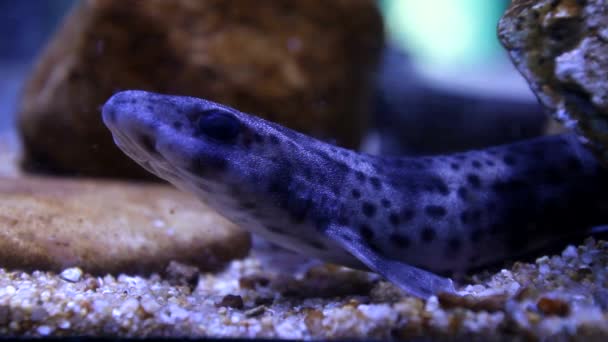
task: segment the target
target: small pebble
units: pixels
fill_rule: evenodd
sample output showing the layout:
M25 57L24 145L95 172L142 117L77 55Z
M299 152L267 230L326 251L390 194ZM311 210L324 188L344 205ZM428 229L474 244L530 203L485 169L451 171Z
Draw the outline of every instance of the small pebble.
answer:
M261 305L253 308L244 312L247 317L253 317L258 316L265 312L268 308L265 306Z
M53 328L49 326L45 325L41 325L43 326L39 326L36 330L39 335L43 336L47 336L53 332Z
M81 280L83 273L83 272L80 268L76 267L66 269L60 273L60 278L67 281L72 282L77 282Z
M244 304L241 296L237 295L233 295L229 294L229 295L224 296L220 302L215 305L218 307L230 307L238 309L242 309L244 306Z
M578 257L578 252L576 247L572 245L569 245L562 253L562 257L566 259L573 259L577 257Z
M567 316L570 312L570 307L568 303L563 301L564 300L550 298L546 297L541 297L537 303L537 307L543 314L548 315L554 315L563 317Z

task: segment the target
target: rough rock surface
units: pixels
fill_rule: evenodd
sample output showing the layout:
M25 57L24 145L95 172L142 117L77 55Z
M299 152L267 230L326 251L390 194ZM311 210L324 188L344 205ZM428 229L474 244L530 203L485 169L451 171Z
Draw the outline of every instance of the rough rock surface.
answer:
M100 107L114 92L128 88L208 98L275 121L317 137L331 139L344 146L357 147L365 127L371 84L369 78L379 58L383 42L382 20L374 0L270 0L252 1L230 0L153 0L130 2L119 0L86 0L78 3L40 58L24 90L18 119L25 150L24 165L28 170L43 170L92 176L153 177L120 152L113 143L109 132L101 122Z
M555 117L584 137L604 161L608 163L608 3L603 0L514 0L500 22L498 29L500 38L514 62L542 103Z
M71 266L78 266L89 272L98 274L123 272L132 273L148 273L162 270L173 260L198 266L202 269L212 270L220 268L229 260L246 256L249 249L249 238L247 234L198 202L198 200L167 185L133 184L121 182L77 180L23 177L19 178L0 178L0 223L3 227L0 236L0 259L3 267L26 269L58 270Z
M15 145L3 135L0 136L0 266L10 269L62 271L65 267L77 266L89 273L98 274L126 272L146 274L163 271L173 261L194 265L203 270L218 270L232 259L247 256L250 246L249 235L206 207L196 199L167 185L54 178L37 178L17 173L15 165Z

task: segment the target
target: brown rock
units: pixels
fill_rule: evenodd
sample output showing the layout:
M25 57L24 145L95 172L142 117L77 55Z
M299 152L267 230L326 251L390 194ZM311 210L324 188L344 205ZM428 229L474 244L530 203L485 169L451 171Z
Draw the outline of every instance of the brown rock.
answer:
M570 312L570 307L568 303L560 299L556 299L547 297L541 297L537 303L537 307L543 314L548 315L555 315L563 317L567 316Z
M125 272L130 273L162 272L172 260L196 266L204 270L216 270L232 259L246 256L250 246L249 235L205 207L196 199L165 185L155 184L135 184L120 182L42 178L4 178L0 179L0 223L2 227L0 238L0 266L27 270L36 269L60 271L68 267L77 266L88 272L97 274Z
M508 51L514 63L526 79L542 103L554 116L580 135L590 140L590 144L603 159L608 163L608 29L608 4L603 0L515 0L502 18L498 28L500 39Z
M39 60L24 90L18 119L25 150L23 164L26 169L101 176L152 177L114 147L109 131L101 124L100 107L116 90L136 89L208 98L269 119L318 137L335 139L339 145L357 148L364 128L370 82L366 82L378 59L383 43L383 29L380 15L373 0L262 0L258 1L238 0L148 0L144 1L104 0L81 1L68 17Z
M438 296L439 302L444 309L465 308L475 312L483 311L490 312L495 312L504 310L505 304L508 298L506 295L500 294L481 297L463 296L447 293L440 293Z
M237 309L241 309L244 307L244 303L242 297L239 295L235 295L229 294L225 296L224 296L220 302L216 303L217 308L218 307L229 307Z

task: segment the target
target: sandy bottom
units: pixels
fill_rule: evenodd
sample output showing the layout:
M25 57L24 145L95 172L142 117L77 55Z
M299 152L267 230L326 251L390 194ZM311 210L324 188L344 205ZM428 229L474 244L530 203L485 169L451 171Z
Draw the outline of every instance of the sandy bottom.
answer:
M59 274L37 271L29 273L0 270L0 334L46 336L97 335L149 337L158 336L268 337L290 339L339 338L411 338L416 336L520 339L556 337L586 340L590 338L608 338L608 292L607 288L608 242L588 239L584 245L567 247L560 255L541 257L533 263L517 263L496 273L473 276L459 291L464 297L446 296L432 297L426 301L405 296L395 287L372 274L324 264L311 265L288 253L259 245L247 259L231 262L226 269L218 273L191 273L189 268L177 265L172 276L153 275L147 278L125 275L97 277L85 274L78 268L67 269Z

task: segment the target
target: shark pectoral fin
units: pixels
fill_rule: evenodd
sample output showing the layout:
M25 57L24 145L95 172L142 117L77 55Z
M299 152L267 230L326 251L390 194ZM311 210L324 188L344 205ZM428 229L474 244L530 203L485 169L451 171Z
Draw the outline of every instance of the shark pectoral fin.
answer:
M455 293L452 281L448 278L441 277L428 271L400 262L388 259L374 251L361 237L361 236L348 227L330 225L325 232L328 237L340 245L373 271L381 275L398 286L409 294L422 298L427 298L432 295L442 292Z

